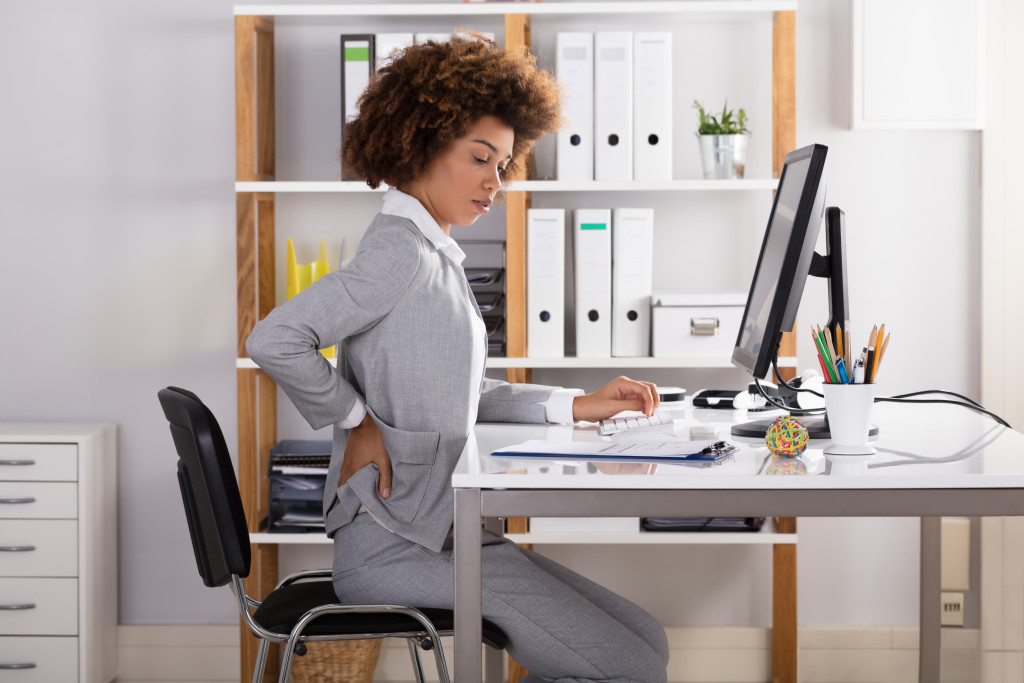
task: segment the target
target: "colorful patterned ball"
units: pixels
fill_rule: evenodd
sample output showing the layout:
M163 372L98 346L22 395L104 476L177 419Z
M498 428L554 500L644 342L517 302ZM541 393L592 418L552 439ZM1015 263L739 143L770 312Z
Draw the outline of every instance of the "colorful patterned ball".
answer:
M776 419L770 426L766 434L766 445L773 454L791 458L802 454L808 443L808 431L801 421L791 416L783 416Z

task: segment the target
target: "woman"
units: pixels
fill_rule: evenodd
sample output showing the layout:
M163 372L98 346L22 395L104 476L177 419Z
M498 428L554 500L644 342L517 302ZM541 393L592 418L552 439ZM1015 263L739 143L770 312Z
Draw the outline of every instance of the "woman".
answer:
M335 540L334 585L341 602L402 604L452 608L454 591L450 530L454 518L450 476L476 420L540 423L603 419L627 408L652 413L659 403L655 385L620 377L593 393L485 379L486 331L461 265L464 254L450 236L451 225L469 225L488 212L502 189L502 179L516 174L537 137L558 127L560 105L557 85L526 51L507 51L476 35L456 35L448 42L411 46L381 70L360 99L358 117L346 126L342 155L345 167L364 176L371 187L388 184L381 212L373 219L349 267L326 276L258 323L247 342L248 353L285 391L314 429L334 424L333 453L325 496L326 531ZM530 671L532 680L664 682L668 648L663 628L639 607L555 563L487 533L483 550L483 614L509 635L508 651ZM342 343L343 368L337 372L316 350Z

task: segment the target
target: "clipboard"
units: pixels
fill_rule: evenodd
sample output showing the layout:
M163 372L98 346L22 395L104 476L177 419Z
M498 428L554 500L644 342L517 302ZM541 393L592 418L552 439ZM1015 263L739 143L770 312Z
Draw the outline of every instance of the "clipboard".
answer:
M561 442L532 440L491 451L494 457L516 459L534 457L548 459L571 459L592 461L596 460L689 463L706 465L711 464L720 464L739 450L738 446L725 441L693 441L641 442L637 443L623 442Z

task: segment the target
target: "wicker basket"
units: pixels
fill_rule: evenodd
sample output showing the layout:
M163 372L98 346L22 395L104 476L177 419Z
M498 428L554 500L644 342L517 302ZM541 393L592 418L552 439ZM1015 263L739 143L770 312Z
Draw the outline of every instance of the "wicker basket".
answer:
M293 683L372 683L383 639L367 640L312 642L307 643L308 650L307 655L293 658L292 677Z

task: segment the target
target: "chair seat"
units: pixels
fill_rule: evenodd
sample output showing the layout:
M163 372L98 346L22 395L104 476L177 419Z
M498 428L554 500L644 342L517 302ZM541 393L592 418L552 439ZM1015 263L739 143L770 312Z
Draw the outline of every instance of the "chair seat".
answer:
M303 614L316 607L339 603L331 580L317 580L290 584L277 589L270 594L255 611L253 617L262 626L268 630L285 635L289 634ZM401 613L367 613L352 612L327 614L312 621L303 632L309 635L347 635L422 632L422 626L416 619ZM454 625L454 614L453 610L434 608L417 608L431 621L438 632L452 632ZM484 618L482 622L482 642L497 649L504 649L507 644L507 637L501 629Z

